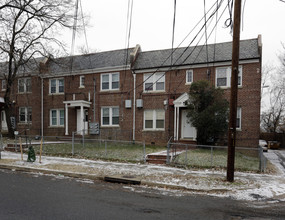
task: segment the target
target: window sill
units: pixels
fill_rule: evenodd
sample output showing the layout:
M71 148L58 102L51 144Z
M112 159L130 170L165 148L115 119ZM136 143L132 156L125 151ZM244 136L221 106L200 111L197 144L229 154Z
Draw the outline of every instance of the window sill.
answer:
M64 95L64 93L49 93L49 96L56 95Z
M229 86L219 86L221 87L216 86L216 88L225 89L231 89L231 87ZM242 86L238 86L238 89L242 89L243 87Z
M145 132L152 131L150 132L157 131L163 131L164 133L165 129L144 129L141 131Z
M194 82L186 82L185 85L190 85Z
M84 89L86 87L84 86L79 86L79 89Z
M48 126L48 128L64 128L64 126Z
M148 94L157 93L164 93L167 91L163 90L158 90L154 91L143 91L144 94Z
M32 92L18 92L18 94L32 94ZM2 89L2 91L3 91L3 90Z
M29 124L32 125L32 122L18 122L18 125L25 125Z
M107 92L105 93L110 92L119 92L121 90L119 89L115 89L113 90L100 90L100 92Z
M121 126L117 125L101 125L101 128L108 128L112 127L113 128L117 128Z

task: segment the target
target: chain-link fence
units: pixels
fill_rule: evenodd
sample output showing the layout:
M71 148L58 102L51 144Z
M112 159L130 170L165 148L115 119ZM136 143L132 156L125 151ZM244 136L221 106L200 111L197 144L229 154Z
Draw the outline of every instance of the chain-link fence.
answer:
M54 156L71 157L91 159L97 159L117 161L134 162L145 162L146 154L153 151L149 148L151 147L146 147L143 142L123 141L114 140L98 139L93 139L89 137L83 136L77 136L73 133L72 137L62 136L50 136L44 137L18 136L15 138L15 142L6 147L8 148L6 149L21 152L21 147L24 153L27 151L29 146L33 146L34 149L37 155L45 155Z
M227 146L217 146L199 145L167 142L167 148L158 146L147 146L142 142L125 141L104 139L94 139L83 135L79 136L74 132L71 137L69 136L49 136L45 137L23 136L16 136L14 143L6 146L11 149L20 152L20 145L25 153L31 144L34 148L37 155L44 155L93 159L97 159L127 162L136 162L145 163L148 154L167 150L167 155L166 164L188 168L205 168L226 169L227 165ZM265 157L261 148L246 148L236 147L235 158L235 169L242 171L254 171L261 172L265 171L267 162Z
M227 165L227 146L219 146L197 145L193 144L173 143L169 142L167 148L167 164L178 166L197 168L213 168L226 169ZM257 171L264 172L266 168L266 164L267 162L263 152L262 148L249 148L235 147L235 169L242 171Z

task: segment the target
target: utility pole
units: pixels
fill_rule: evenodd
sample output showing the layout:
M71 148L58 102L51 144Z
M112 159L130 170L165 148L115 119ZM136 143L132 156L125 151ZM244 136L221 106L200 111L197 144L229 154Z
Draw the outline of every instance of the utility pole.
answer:
M236 126L237 106L238 84L239 61L239 53L240 35L240 31L241 9L241 0L235 0L234 9L234 18L233 33L232 56L232 69L231 84L230 107L230 116L229 120L228 141L228 150L227 173L227 181L232 182L234 181L234 169L235 155L236 133Z

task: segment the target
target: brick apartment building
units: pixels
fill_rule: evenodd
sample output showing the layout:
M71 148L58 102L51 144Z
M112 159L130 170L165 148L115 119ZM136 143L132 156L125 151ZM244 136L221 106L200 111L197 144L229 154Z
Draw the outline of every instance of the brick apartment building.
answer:
M31 70L19 73L12 90L12 104L16 107L13 113L19 133L23 134L25 130L31 135L58 136L70 135L75 132L80 135L84 134L98 138L144 141L154 144L166 144L171 136L174 140L195 141L197 131L187 122L186 113L187 109L185 103L188 99L189 87L193 81L203 80L209 80L211 84L224 89L226 98L229 99L230 87L232 42L227 42L212 45L142 52L139 44L134 48L54 59L48 58L42 60ZM261 37L254 39L240 41L240 68L238 96L237 146L254 147L258 145L259 133L261 86L261 64L262 54ZM1 111L1 133L7 131L5 112ZM2 76L2 88L1 97L4 96L6 82Z

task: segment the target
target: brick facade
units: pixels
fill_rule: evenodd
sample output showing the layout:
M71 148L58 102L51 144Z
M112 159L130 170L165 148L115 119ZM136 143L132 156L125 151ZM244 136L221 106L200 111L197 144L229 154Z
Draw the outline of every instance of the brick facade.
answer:
M90 122L98 122L100 125L100 138L132 140L134 136L136 141L144 141L148 144L155 144L164 145L174 134L174 114L175 116L173 101L179 97L184 93L189 91L190 85L186 83L186 71L190 69L193 70L193 81L204 80L209 80L213 86L216 82L216 68L231 65L230 60L219 62L205 63L194 65L177 65L174 67L163 67L147 66L138 69L135 63L140 62L140 57L143 52L137 51L137 57L130 58L129 65L122 67L115 67L110 64L105 64L104 68L84 68L63 72L52 70L52 62L45 63L44 67L38 70L39 73L28 76L23 76L19 75L19 78L25 77L31 78L31 92L18 93L18 79L13 85L11 100L15 100L15 109L13 114L16 118L17 124L17 130L22 134L25 132L32 135L57 136L64 136L66 133L66 123L68 123L67 133L70 135L77 130L78 116L77 110L80 110L80 106L68 107L68 122L66 120L66 107L65 102L68 105L74 101L80 101L88 103L88 107L83 107L87 112L87 120ZM261 82L261 54L259 57L241 60L240 64L242 67L242 85L238 90L238 107L242 108L241 128L237 133L237 146L248 147L254 147L258 145L259 133L260 102ZM146 110L164 110L164 115L163 128L153 129L144 129L144 115ZM164 91L145 91L144 86L145 80L144 75L149 73L153 75L157 72L164 73ZM118 124L108 126L104 126L102 120L102 107L119 108L119 120ZM102 74L108 74L112 77L112 73L119 73L119 88L112 90L102 90ZM31 123L19 123L19 107L32 107L32 119ZM63 79L64 83L64 92L51 94L50 90L52 79ZM60 119L63 116L56 115L60 118L53 119L59 123L56 127L51 125L51 110L57 110L53 113L60 114L59 110L64 110L64 125ZM134 103L139 99L143 101L143 107L134 107ZM230 88L224 88L225 96L229 100ZM80 86L80 76L84 76L85 82L84 86ZM126 99L131 105L126 107ZM4 91L2 91L0 96L4 97ZM135 112L135 122L132 120ZM135 124L135 133L132 132ZM102 52L111 54L113 52ZM179 120L182 120L181 114ZM116 120L112 118L109 120Z

